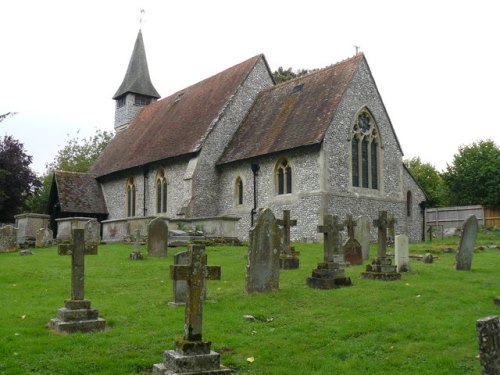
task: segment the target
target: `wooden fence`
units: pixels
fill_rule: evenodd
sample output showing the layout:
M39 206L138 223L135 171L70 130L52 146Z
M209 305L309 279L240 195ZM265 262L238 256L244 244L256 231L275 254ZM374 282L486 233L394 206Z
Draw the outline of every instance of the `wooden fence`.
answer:
M430 208L426 209L425 214L426 226L439 226L443 228L453 228L460 227L465 219L467 219L470 215L474 214L477 218L480 225L493 226L500 227L500 207L492 208L485 208L479 205L473 206L460 206L452 207Z

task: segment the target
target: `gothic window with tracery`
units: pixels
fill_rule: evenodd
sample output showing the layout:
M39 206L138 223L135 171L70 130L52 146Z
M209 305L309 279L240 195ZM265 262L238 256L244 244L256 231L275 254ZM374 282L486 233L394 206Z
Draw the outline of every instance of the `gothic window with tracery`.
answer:
M135 216L136 196L136 190L134 181L133 177L132 177L128 179L126 188L127 210L127 217L131 217Z
M281 159L276 166L276 170L275 174L276 178L276 190L278 195L284 194L288 194L292 193L292 170L287 159Z
M156 213L167 213L167 181L165 175L164 170L160 170L157 174L156 181Z
M358 115L354 124L351 140L351 156L352 178L352 185L355 187L361 187L365 188L378 189L379 183L379 169L380 137L376 123L370 112L365 107Z

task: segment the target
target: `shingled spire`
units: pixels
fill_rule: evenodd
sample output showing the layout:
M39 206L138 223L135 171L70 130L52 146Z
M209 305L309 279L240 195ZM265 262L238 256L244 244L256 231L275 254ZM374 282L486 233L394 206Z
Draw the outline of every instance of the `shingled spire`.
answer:
M154 87L150 79L145 50L141 29L139 30L132 54L129 63L124 79L119 88L113 97L116 102L115 121L115 130L120 130L126 128L140 110L140 109L161 97Z

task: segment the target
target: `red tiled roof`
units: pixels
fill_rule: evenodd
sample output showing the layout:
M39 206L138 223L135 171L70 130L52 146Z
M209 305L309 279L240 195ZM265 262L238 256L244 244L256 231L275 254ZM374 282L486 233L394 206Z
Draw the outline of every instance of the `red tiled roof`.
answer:
M313 73L278 85L262 91L257 98L252 108L226 149L218 163L221 164L299 147L317 144L321 142L345 91L359 65L360 61L364 58L362 53L354 57Z
M147 106L138 114L129 127L116 135L93 166L91 173L98 177L149 163L199 151L212 126L232 96L247 77L258 61L264 55L258 55L161 100Z

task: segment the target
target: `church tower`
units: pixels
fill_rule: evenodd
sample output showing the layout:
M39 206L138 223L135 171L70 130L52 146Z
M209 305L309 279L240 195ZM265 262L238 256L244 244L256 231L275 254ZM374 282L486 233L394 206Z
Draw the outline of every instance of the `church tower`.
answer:
M150 79L145 50L141 29L139 30L135 44L124 79L119 88L113 97L116 102L114 129L118 131L125 129L143 107L160 98L159 94L154 87Z

